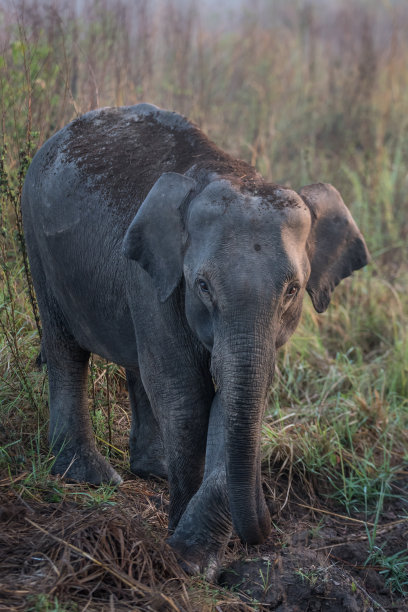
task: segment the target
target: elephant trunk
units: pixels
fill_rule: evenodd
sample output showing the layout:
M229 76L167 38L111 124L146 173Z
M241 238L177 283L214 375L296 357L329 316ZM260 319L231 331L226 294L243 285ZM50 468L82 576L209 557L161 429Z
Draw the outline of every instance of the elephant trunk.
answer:
M261 484L261 468L260 445L262 420L266 404L267 394L274 366L275 346L269 339L253 333L251 338L235 335L231 340L227 356L222 360L225 365L221 365L221 376L216 377L220 382L220 389L223 405L225 429L226 463L227 482L231 514L234 526L241 539L249 544L258 544L264 541L270 530L270 516L265 501Z

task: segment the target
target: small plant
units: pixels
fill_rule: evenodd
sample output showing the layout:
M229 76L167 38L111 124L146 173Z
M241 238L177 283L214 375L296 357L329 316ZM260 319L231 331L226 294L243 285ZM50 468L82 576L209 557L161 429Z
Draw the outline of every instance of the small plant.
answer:
M10 485L17 493L30 498L43 497L48 500L53 502L62 500L63 495L62 490L57 483L51 476L51 470L55 460L50 450L46 452L41 448L41 444L43 436L41 430L38 430L24 450L25 454L17 456L16 458L10 458L9 469ZM21 470L21 468L26 468L25 477L14 480L13 473ZM16 459L18 462L16 466Z
M51 597L45 594L41 594L37 595L30 595L28 598L29 605L26 612L77 612L79 609L77 604L73 602L67 604L63 604L59 602L57 597Z
M385 577L385 585L394 593L404 597L408 595L408 550L402 550L390 556L385 555L380 547L374 546L369 555L365 564L373 564L379 567L379 573Z
M266 571L265 575L264 572L262 568L259 569L259 572L261 580L261 584L263 591L265 595L271 587L272 586L271 581L270 573L271 569L271 562L269 559L266 564Z
M312 588L315 587L318 581L325 578L326 568L321 567L317 567L313 565L308 568L299 568L295 573L300 576L303 581L309 583Z
M355 455L347 461L347 465L342 464L341 475L341 480L339 484L333 479L329 478L335 492L330 496L339 501L345 507L348 514L365 510L366 514L371 510L383 506L384 499L391 496L392 483L396 469L390 466L389 453L385 452L382 463L374 462L373 458L369 450L364 457L359 457Z
M7 449L9 449L17 444L21 443L21 440L16 440L18 441L11 442L3 446L0 446L0 468L4 467L8 467L12 461L12 459Z
M95 434L99 439L105 435L105 416L101 408L98 408L91 413L92 417L92 422Z
M308 532L310 536L312 539L316 538L323 527L324 527L325 523L325 519L323 518L321 518L317 524L313 527L310 528Z
M95 507L101 505L106 505L113 506L117 503L112 499L117 491L117 487L112 486L105 484L101 485L95 489L90 489L76 492L77 499L82 497L84 501L84 505L87 507Z

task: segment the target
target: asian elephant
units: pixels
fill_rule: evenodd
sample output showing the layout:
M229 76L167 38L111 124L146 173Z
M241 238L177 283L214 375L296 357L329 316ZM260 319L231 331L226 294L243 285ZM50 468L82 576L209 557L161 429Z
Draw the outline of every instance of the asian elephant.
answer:
M245 543L261 543L269 534L270 518L261 487L260 443L261 425L277 351L293 333L299 321L305 290L319 313L327 309L335 285L368 263L368 252L362 236L337 190L329 184L311 184L298 191L265 182L253 167L228 155L211 142L200 129L179 115L148 104L91 111L69 124L44 144L34 158L26 176L22 202L26 241L43 327L41 354L48 367L50 415L49 437L55 457L54 472L78 481L121 483L121 478L95 448L87 401L88 361L91 351L126 368L132 418L130 437L131 470L141 476L168 476L170 489L169 542L190 570L215 574L233 527Z

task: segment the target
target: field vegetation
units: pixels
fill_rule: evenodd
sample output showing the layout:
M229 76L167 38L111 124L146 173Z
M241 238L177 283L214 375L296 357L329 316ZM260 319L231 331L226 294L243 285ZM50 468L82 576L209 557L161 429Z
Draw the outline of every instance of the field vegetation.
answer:
M126 480L121 490L70 484L49 475L53 460L47 445L47 376L37 365L41 328L24 245L19 201L25 173L36 148L71 119L97 106L132 104L144 101L185 114L229 152L254 164L268 180L296 188L321 180L337 186L365 237L373 262L339 286L325 315L317 315L306 297L301 326L281 353L264 426L263 444L265 489L274 519L273 551L293 545L301 525L308 550L325 549L327 576L332 563L349 572L351 591L359 593L365 609L402 609L408 592L408 41L408 5L402 1L347 0L343 2L260 0L249 9L238 3L224 9L197 1L91 0L78 4L59 1L0 1L0 6L0 376L0 610L244 610L263 609L270 595L272 571L259 570L258 591L236 586L234 590L185 576L165 544L167 484L141 481L129 473L127 439L130 424L123 369L94 356L90 365L89 402L98 443ZM234 538L227 552L227 562L269 555L267 549L246 549ZM297 568L297 579L313 588L322 575L311 565ZM360 543L359 558L339 554L350 540Z

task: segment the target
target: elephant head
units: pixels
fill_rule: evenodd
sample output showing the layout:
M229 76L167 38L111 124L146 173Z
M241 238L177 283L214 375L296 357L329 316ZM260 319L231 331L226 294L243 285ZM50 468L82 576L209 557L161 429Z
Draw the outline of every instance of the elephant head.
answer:
M156 287L160 301L166 301L184 277L185 295L185 315L192 331L211 354L211 369L223 406L226 467L229 502L234 526L242 539L249 543L261 543L269 531L270 520L261 488L260 451L261 424L274 369L276 351L292 334L300 318L304 293L308 291L317 312L327 309L332 291L341 280L368 263L368 254L363 238L338 192L329 184L308 185L298 193L286 188L256 182L251 186L231 177L216 177L203 188L192 178L174 173L168 173L161 176L150 191L131 224L124 239L124 253L128 258L136 260L150 275Z

